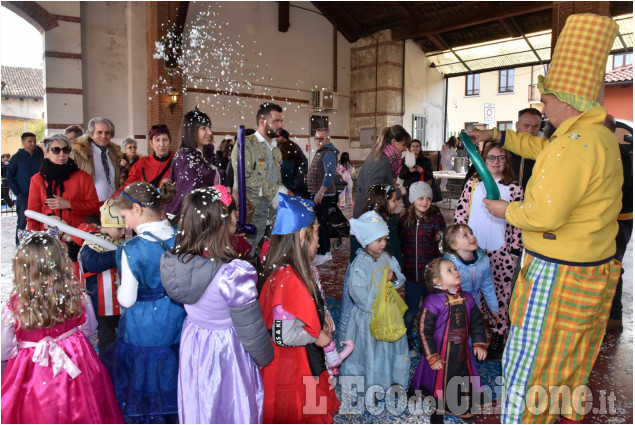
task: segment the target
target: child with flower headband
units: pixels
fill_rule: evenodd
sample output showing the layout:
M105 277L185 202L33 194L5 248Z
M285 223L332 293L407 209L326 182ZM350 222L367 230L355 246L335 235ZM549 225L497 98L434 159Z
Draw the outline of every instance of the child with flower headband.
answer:
M324 349L330 342L334 323L326 321L325 306L311 266L311 260L317 251L318 241L318 226L312 201L278 193L278 207L264 269L259 279L260 303L266 326L270 329L274 346L274 360L262 369L265 392L264 413L264 423L333 423L332 415L338 411L339 405L327 369Z
M384 271L388 269L387 278L396 289L405 283L405 278L396 259L385 251L388 227L380 215L373 211L365 212L359 219L351 219L351 234L355 236L363 247L349 267L345 285L354 304L350 313L350 319L343 338L352 340L356 348L343 363L340 371L343 376L364 376L364 390L379 384L385 391L395 383L406 389L409 375L410 360L406 335L394 342L378 341L370 332L371 311L376 300Z
M112 376L116 395L126 422L138 422L177 421L177 380L180 336L185 313L183 306L169 298L162 284L159 271L161 254L173 248L177 230L169 224L163 213L163 202L169 202L174 195L174 191L164 190L160 194L150 183L136 182L127 186L115 200L126 225L136 232L137 236L118 246L116 255L118 267L121 272L121 284L117 293L117 299L124 310L121 316L116 341L102 357Z
M167 293L174 300L183 303L188 315L184 323L181 337L179 365L178 405L180 423L262 423L264 391L259 366L266 366L273 358L273 349L270 337L263 320L256 286L258 273L251 264L239 258L229 242L236 225L236 216L229 211L233 201L226 186L217 186L197 189L186 196L181 213L180 227L175 248L164 253L161 260L161 278Z
M94 334L97 324L90 299L82 290L81 285L74 279L72 265L61 244L55 237L43 232L33 232L22 239L13 260L14 288L9 302L2 305L1 319L2 333L2 361L8 361L2 376L2 409L1 418L3 423L122 423L123 419L113 391L111 379L87 338Z

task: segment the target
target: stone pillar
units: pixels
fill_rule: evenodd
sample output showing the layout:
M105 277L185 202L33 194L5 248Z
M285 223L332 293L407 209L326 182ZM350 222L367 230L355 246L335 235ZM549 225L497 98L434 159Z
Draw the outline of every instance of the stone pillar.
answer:
M174 152L180 145L180 126L183 115L183 82L181 76L170 76L163 60L153 58L156 49L155 42L163 39L168 27L168 22L174 23L179 2L175 1L146 3L146 44L147 66L147 91L148 95L147 108L147 131L153 125L161 123L167 125L171 133L171 148ZM169 106L170 100L165 83L160 83L159 80L165 80L180 93L178 102L172 113ZM151 148L148 143L148 151L151 152ZM159 89L159 94L154 93Z
M360 133L360 128L376 128L378 138L383 128L397 124L403 125L402 99L404 60L404 44L399 41L392 41L390 29L361 39L354 43L351 49L351 72L350 76L351 86L351 106L350 133L351 147L359 147Z
M46 134L63 133L64 129L73 124L85 126L83 113L84 109L82 67L82 47L80 2L47 2L42 4L58 23L56 27L46 30L43 37L44 49L43 74L45 95L44 99Z
M566 20L570 15L574 14L591 13L603 16L610 16L609 2L603 1L567 1L565 2L553 2L552 17L552 33L551 48L552 56L556 45L557 39L565 24ZM602 105L604 102L604 83L603 83L598 94L598 100Z

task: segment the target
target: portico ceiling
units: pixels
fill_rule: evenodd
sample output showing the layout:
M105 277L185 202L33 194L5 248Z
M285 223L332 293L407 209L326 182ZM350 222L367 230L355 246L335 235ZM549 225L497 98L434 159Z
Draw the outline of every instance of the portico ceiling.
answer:
M438 2L434 1L412 1L347 2L313 1L313 5L351 42L383 30L391 29L393 40L412 40L423 50L433 66L446 77L506 68L549 63L550 55L553 2L473 1ZM613 52L633 51L633 3L629 1L610 1L610 12L620 27L620 32L613 47Z

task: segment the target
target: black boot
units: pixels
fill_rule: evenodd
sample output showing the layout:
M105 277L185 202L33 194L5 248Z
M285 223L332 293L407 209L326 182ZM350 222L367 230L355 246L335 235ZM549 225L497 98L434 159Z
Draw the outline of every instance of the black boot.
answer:
M504 336L500 334L494 333L492 335L492 340L490 345L487 350L488 352L486 360L492 361L496 361L501 359L504 348Z

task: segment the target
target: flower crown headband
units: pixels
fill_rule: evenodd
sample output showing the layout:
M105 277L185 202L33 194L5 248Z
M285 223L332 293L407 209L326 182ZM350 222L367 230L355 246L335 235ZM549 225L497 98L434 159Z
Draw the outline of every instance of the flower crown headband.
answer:
M210 195L210 199L209 200L213 202L219 200L226 206L229 207L232 201L232 197L229 193L227 187L220 185L214 185L216 186L196 189L194 192L199 192Z

